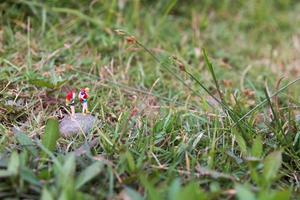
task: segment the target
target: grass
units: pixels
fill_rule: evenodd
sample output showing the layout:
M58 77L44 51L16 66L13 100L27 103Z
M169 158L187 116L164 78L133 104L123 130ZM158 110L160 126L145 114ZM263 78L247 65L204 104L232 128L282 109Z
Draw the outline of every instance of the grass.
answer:
M299 199L300 159L299 107L299 61L300 41L299 17L300 4L292 0L234 1L191 1L187 3L175 0L163 1L84 1L66 0L44 1L13 0L0 3L0 146L0 198L33 199L238 199ZM86 138L82 135L67 138L60 137L57 128L60 112L64 112L65 93L71 88L78 89L82 87L91 87L90 110L101 122Z

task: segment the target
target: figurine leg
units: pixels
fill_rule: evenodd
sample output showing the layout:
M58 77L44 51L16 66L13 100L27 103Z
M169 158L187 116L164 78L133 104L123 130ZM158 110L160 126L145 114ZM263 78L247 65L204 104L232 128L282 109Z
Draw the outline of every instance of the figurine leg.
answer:
M82 113L85 114L86 108L86 103L83 103L82 106Z
M89 113L88 108L88 104L86 102L84 107L85 109L85 113L88 114Z
M74 116L75 114L75 106L70 106L71 110L71 116Z

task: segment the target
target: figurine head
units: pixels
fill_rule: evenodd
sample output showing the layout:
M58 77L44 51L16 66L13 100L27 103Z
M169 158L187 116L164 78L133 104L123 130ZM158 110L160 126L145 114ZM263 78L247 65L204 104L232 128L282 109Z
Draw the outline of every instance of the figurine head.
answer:
M89 92L90 89L87 87L84 89L86 92Z

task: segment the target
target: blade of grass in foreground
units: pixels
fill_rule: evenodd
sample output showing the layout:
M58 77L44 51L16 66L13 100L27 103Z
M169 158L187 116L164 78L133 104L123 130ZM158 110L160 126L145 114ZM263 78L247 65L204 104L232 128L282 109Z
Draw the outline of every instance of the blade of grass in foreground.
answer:
M75 185L76 189L78 189L80 188L86 183L95 177L102 171L103 167L103 163L99 162L96 162L92 164L80 173L76 180Z
M59 124L57 119L51 118L47 120L44 134L42 137L42 141L41 141L44 147L51 152L55 150L56 146L56 143L60 136L59 129ZM42 156L46 156L47 155L43 152L42 151Z

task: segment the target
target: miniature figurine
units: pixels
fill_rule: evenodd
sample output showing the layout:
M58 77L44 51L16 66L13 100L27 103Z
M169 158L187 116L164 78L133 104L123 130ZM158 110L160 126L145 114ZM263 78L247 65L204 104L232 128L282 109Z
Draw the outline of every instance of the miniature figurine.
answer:
M87 100L88 98L89 88L83 88L85 89L81 89L79 93L78 98L79 98L82 105L82 113L85 114L89 113L88 108Z
M75 91L73 90L69 92L68 92L66 96L66 105L70 107L71 111L71 116L74 116L75 114Z

